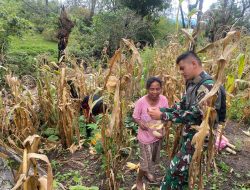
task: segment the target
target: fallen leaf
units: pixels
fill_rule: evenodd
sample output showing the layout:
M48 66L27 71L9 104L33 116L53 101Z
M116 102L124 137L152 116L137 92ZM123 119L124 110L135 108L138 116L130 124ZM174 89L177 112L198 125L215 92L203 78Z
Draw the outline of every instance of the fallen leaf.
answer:
M138 164L130 163L132 162L127 162L127 165L126 165L129 169L130 170L137 170L140 166L139 162Z
M69 150L72 154L78 150L78 144L77 146L74 142L70 147L69 149L68 147Z
M96 149L95 151L94 147L90 146L89 151L90 154L95 155L97 154Z
M250 131L246 131L242 130L242 132L246 135L250 137Z

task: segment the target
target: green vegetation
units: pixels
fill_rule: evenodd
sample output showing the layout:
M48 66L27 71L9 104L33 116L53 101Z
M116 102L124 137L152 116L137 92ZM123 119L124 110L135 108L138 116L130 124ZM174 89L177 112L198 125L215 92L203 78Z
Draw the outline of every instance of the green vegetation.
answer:
M103 185L107 189L127 189L135 178L136 172L130 176L128 184L119 185L126 182L125 175L129 173L126 167L126 163L133 156L131 161L139 160L138 144L135 136L139 127L132 118L133 105L138 98L146 94L145 83L149 76L159 76L163 81L163 94L168 98L170 106L180 98L184 88L183 82L176 68L175 59L181 52L193 48L197 51L203 48L211 42L209 46L199 54L206 70L215 77L217 70L221 70L216 61L224 56L226 65L221 82L225 84L228 97L228 118L240 122L250 123L250 103L249 62L250 40L249 36L250 22L250 2L245 0L235 1L231 0L225 1L218 0L207 12L198 11L204 1L198 1L195 5L186 0L188 12L185 16L183 11L184 1L179 0L178 13L170 6L172 2L168 0L68 0L63 1L66 8L67 16L74 24L68 40L65 59L58 64L58 32L62 24L58 20L62 6L58 0L1 0L0 8L0 132L1 139L18 152L22 159L27 158L21 154L25 150L29 153L45 153L52 157L51 166L55 175L53 185L57 188L63 184L67 190L93 190L98 189L97 185ZM241 178L249 179L250 173L244 174L239 172L232 173L230 164L220 159L217 165L220 173L214 172L204 180L206 185L210 185L210 189L221 189L227 182L229 174L234 180L232 189L248 189L244 180L241 184ZM81 101L85 95L90 95L98 91L107 107L107 112L94 118L94 121L88 121L79 113ZM41 137L41 148L31 152L30 145L21 143L29 136L38 133ZM34 95L21 79L25 75L31 75L35 80ZM173 146L174 138L178 131L173 126L170 130L169 143L164 142L164 146ZM69 82L73 84L80 97L73 99ZM243 150L245 145L241 140L235 140L237 151ZM68 161L76 167L81 166L79 170L70 168L70 164L64 168L64 163ZM166 158L168 154L165 147L161 152L161 156ZM31 164L27 167L19 168L25 175ZM15 164L10 160L10 164L17 170L20 163ZM92 129L91 136L87 137L86 128ZM77 151L77 158L67 153ZM160 168L164 171L167 166L161 163ZM90 181L94 175L99 181ZM105 67L114 66L109 70ZM229 30L236 31L229 34ZM30 163L27 159L23 163ZM50 165L47 163L49 173ZM114 81L108 81L113 77Z
M228 111L228 117L232 119L237 121L242 122L242 121L249 124L250 122L250 120L248 110L250 106L250 101L249 99L241 98L235 98L232 102L230 109Z
M42 60L47 61L57 61L57 43L47 40L40 34L27 30L28 31L21 36L15 36L9 37L9 41L8 52L5 56L5 66L14 73L19 76L28 74L31 75L36 76L38 64L38 62L42 62ZM1 80L6 72L4 70L0 70L0 76ZM4 81L0 80L0 81L1 84Z
M40 54L47 54L51 61L55 61L57 57L57 43L46 40L42 35L32 32L28 32L20 37L11 37L11 41L10 45L9 54L10 57L17 56L19 56L23 54L26 54L30 56L35 57L39 55Z

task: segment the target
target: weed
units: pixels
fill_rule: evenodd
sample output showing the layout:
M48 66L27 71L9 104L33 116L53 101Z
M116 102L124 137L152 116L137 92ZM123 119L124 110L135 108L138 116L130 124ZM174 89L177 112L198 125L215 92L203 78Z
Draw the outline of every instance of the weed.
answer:
M67 182L68 185L78 185L80 184L82 180L82 176L81 176L79 171L70 171L68 172L63 174L59 172L55 175L56 180L60 182Z
M205 177L204 179L204 183L205 187L209 187L209 189L214 190L216 190L221 189L222 185L223 184L224 184L226 180L227 180L225 176L227 175L223 173L211 173L213 174L208 177ZM223 163L222 166L223 164L225 168L225 166Z
M250 170L246 175L246 176L250 178Z
M134 121L131 115L127 115L129 116L125 117L124 124L125 122L125 127L132 130L133 133L137 133L138 128L138 124L134 122Z
M241 150L242 146L242 141L240 139L236 139L235 145L237 150Z
M95 186L90 187L86 187L81 185L76 185L78 186L71 186L70 185L69 190L98 190L99 188Z
M241 178L242 177L240 173L235 173L235 175L237 178Z
M57 162L56 160L51 160L51 165L54 170L56 170L62 166L62 164Z
M218 163L218 167L220 167L223 172L227 172L226 173L230 171L230 166L228 166L225 162L221 161Z
M250 100L248 100L238 97L240 98L237 98L231 101L231 106L228 113L229 118L230 118L237 121L242 121L242 120L246 123L250 123L250 118L249 120L248 112L244 112L244 109L249 107L250 105ZM241 110L243 111L238 111Z

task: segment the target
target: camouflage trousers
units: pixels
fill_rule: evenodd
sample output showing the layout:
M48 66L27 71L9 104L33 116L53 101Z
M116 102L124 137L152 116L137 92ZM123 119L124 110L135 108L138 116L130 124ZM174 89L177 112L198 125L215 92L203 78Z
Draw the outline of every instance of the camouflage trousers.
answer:
M195 149L191 144L192 139L196 131L188 129L184 127L184 134L180 143L180 149L176 154L172 160L171 159L170 165L166 172L166 174L160 188L162 190L181 190L188 189L188 185L189 167L193 154Z

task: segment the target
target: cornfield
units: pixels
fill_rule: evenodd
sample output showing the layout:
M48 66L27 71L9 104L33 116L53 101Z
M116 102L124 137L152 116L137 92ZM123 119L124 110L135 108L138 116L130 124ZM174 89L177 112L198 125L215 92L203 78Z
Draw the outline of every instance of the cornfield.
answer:
M21 79L10 73L5 77L7 89L2 91L2 95L0 100L1 158L12 158L14 154L19 166L15 173L16 184L12 189L36 190L53 189L53 177L51 165L46 155L40 154L42 150L38 147L42 143L44 149L51 151L60 145L37 136L41 131L40 126L45 125L58 130L61 141L61 145L64 149L68 148L75 151L82 148L83 137L81 136L78 122L80 105L83 97L87 95L99 94L107 108L98 125L101 135L101 139L105 161L105 189L120 189L120 184L117 174L127 162L132 152L131 143L131 133L125 126L124 121L127 115L133 108L135 97L140 97L145 93L144 88L146 79L150 76L159 76L163 81L163 94L168 98L170 106L179 100L184 89L184 83L177 70L175 62L176 56L187 49L192 40L192 36L184 31L187 40L182 46L174 36L168 46L156 50L153 56L153 62L147 65L143 61L138 50L130 39L122 39L119 48L108 62L109 68L105 70L94 71L90 74L85 74L82 67L77 64L75 58L67 57L58 63L41 64L37 77L25 76ZM245 65L249 64L249 36L242 35L240 31L230 31L225 38L212 43L197 51L201 57L206 70L217 80L211 92L199 104L209 100L210 104L203 106L205 115L201 126L192 126L198 131L191 142L196 146L189 173L189 186L192 190L197 183L199 189L204 189L202 178L204 172L208 175L216 154L214 150L213 127L215 111L214 104L216 94L220 85L224 83L228 94L227 103L230 107L230 102L238 92L239 86L244 83L245 87L241 97L250 99L249 70ZM166 128L167 153L170 159L178 148L181 126L174 130L170 129L172 123L167 123ZM204 140L208 133L210 136L207 151L203 150ZM71 93L71 84L75 88L78 98L72 98ZM47 164L47 171L41 168L38 158ZM245 117L249 117L249 109L244 110ZM95 102L89 100L90 108L94 107ZM175 135L174 141L170 142L169 135ZM238 78L232 77L236 71Z

